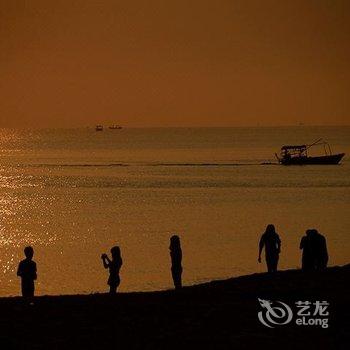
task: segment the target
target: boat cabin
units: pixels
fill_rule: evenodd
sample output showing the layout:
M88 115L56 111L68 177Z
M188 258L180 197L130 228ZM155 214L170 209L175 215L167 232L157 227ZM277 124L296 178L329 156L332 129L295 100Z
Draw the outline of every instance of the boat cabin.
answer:
M289 159L299 157L297 158L303 157L307 157L307 145L295 145L291 146L289 145L287 146L283 146L281 149L280 155L282 159Z

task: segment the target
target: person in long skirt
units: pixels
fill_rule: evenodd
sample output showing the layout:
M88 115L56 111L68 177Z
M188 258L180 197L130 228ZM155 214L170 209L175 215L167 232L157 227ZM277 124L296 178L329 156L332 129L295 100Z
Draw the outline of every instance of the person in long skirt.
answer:
M183 272L182 263L182 251L179 236L175 235L173 235L170 239L170 245L169 250L170 248L171 266L171 271L174 285L175 289L181 289L182 287L182 270Z

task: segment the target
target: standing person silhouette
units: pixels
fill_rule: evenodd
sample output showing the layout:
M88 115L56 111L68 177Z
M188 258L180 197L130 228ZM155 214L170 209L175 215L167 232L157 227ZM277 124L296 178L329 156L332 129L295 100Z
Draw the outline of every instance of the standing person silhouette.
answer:
M17 271L17 276L21 277L21 285L22 297L30 299L34 297L34 293L35 287L34 282L37 278L37 270L36 263L32 259L34 254L34 250L30 245L24 248L24 253L26 258L19 263Z
M261 254L264 247L265 247L265 257L268 270L269 274L277 271L277 268L281 246L281 241L278 234L276 233L274 225L269 224L265 231L262 235L259 242L259 251L258 262L261 263Z
M170 251L171 263L171 271L174 285L175 289L181 289L182 287L182 251L179 236L175 235L173 235L170 239L170 248L169 246Z
M119 273L123 262L122 261L120 249L118 246L115 246L111 248L111 253L112 259L111 261L107 255L108 254L102 254L101 257L105 269L109 268L109 278L107 283L110 287L110 289L109 293L112 294L116 294L117 290L118 287L120 283L120 278Z
M315 261L316 259L314 246L313 241L313 234L312 230L308 229L306 232L305 236L303 236L300 242L300 248L302 251L302 269L303 271L307 271L314 270L315 268Z
M328 263L329 256L328 255L327 245L325 237L321 234L315 229L313 229L312 231L311 229L314 238L315 262L315 269L318 270L322 270L326 268Z
M317 270L322 270L326 268L328 263L328 254L327 245L325 237L321 234L315 229L308 229L306 232L306 236L302 237L299 248L303 250L302 261L302 270L306 271Z

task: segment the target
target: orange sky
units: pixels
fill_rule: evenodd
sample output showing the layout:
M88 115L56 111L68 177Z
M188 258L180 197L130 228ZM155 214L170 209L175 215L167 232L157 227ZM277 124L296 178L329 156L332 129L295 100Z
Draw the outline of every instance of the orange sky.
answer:
M247 125L288 125L302 122L306 124L350 124L350 1L332 0L258 0L198 0L121 1L115 0L63 0L59 1L37 0L0 0L0 127L55 126L59 127L82 126L113 122L128 126L224 126Z

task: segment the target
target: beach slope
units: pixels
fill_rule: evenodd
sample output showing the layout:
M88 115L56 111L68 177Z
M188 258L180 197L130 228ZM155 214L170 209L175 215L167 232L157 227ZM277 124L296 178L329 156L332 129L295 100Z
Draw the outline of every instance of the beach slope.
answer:
M298 270L281 271L275 275L257 274L183 288L180 292L168 291L140 293L122 293L114 297L104 294L64 296L44 296L36 298L34 305L24 305L20 298L0 298L0 349L135 349L186 349L190 348L231 349L334 349L348 349L350 329L349 322L350 317L349 296L350 264L342 267L332 267L321 273L304 273ZM328 311L329 327L296 324L296 301L325 301L329 303ZM274 301L283 301L293 310L293 319L287 324L270 328L263 325L258 318L258 311L263 311L257 298Z

